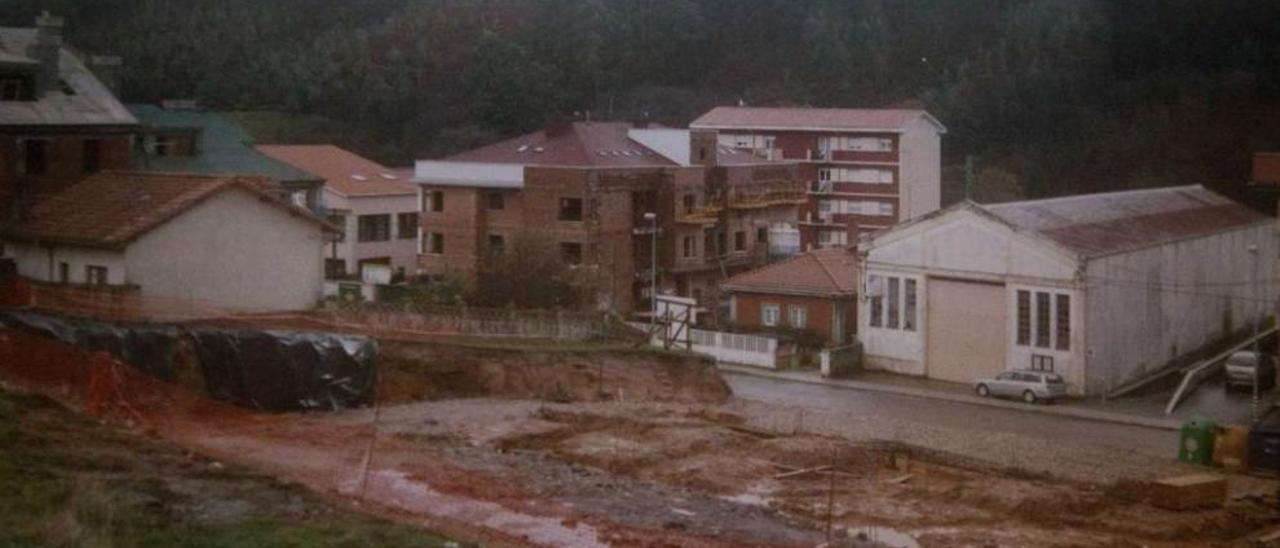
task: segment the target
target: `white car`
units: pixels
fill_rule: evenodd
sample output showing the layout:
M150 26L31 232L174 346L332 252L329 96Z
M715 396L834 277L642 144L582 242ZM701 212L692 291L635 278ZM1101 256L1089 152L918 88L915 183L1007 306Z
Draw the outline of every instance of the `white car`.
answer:
M984 397L1006 397L1017 398L1027 403L1032 404L1042 401L1054 401L1065 397L1067 392L1065 383L1060 375L1054 373L1038 371L1005 371L992 378L978 380L975 384L975 389L978 395Z

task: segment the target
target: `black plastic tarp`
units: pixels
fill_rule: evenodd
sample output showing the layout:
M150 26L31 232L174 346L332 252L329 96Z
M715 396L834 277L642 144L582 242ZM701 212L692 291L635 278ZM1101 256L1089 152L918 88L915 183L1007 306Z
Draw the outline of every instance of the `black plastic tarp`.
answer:
M374 399L376 342L366 337L327 333L205 327L180 327L173 325L112 323L0 309L0 325L57 340L91 351L103 351L153 376L168 381L175 380L175 355L181 337L189 336L199 360L205 388L210 396L223 401L266 411L281 411L305 409L337 409L371 404Z
M26 312L0 310L0 324L13 329L55 339L90 351L105 352L122 361L131 364L152 376L171 382L174 377L174 357L179 331L175 326L150 324L110 323L99 321L44 315Z
M265 410L281 410L315 408L332 409L371 404L374 397L376 342L365 337L332 334L238 329L192 328L190 332L202 367L206 388L212 397L240 405Z

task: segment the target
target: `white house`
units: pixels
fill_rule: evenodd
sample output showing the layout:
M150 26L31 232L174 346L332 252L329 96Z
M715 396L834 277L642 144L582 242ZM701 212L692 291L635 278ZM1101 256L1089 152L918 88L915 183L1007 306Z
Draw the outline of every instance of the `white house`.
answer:
M358 276L364 264L387 265L401 274L414 273L417 269L418 233L418 190L409 171L393 170L334 145L258 145L258 152L324 179L324 202L329 214L329 221L344 231L342 237L330 243L325 252L326 273L330 277Z
M859 308L859 330L867 367L964 383L1008 369L1050 370L1062 374L1074 395L1101 394L1248 327L1266 317L1276 294L1277 231L1273 220L1197 185L986 205L964 202L872 236L861 246L863 296Z
M1 231L3 257L15 262L19 274L40 282L135 287L143 299L170 300L233 310L296 310L314 307L321 297L323 278L321 251L333 228L309 211L284 202L267 192L273 183L266 179L228 176L131 172L102 172L34 204L20 220Z

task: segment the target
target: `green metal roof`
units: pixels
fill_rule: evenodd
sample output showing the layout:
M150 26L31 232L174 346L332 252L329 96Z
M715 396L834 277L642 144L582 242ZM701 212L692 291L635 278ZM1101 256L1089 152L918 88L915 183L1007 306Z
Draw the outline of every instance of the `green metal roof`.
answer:
M194 129L200 132L194 157L147 155L141 146L135 153L134 168L149 171L254 175L270 177L284 184L323 182L323 178L266 156L257 151L249 134L228 115L216 112L184 109L168 109L148 104L131 104L127 106L144 128L171 129Z

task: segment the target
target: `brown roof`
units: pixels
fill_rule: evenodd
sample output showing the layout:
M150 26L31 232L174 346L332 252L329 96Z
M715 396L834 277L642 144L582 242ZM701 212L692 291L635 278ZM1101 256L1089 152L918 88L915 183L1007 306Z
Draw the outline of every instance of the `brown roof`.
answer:
M847 249L837 247L820 249L800 254L784 261L770 264L732 277L722 285L726 291L841 297L856 295L858 267L855 254Z
M35 203L20 220L4 229L5 237L28 241L44 241L121 250L130 242L223 191L238 188L258 195L264 202L331 230L329 225L305 210L286 203L266 193L275 183L267 179L256 177L221 175L115 171L98 173L64 190Z
M1252 165L1252 183L1263 185L1280 186L1280 153L1274 152L1258 152L1253 154Z
M1271 220L1247 207L1197 185L1093 194L979 206L986 211L1017 228L1033 231L1085 257L1099 256L1157 245L1176 240L1202 236Z
M257 145L257 150L267 156L323 178L327 189L345 196L371 196L416 194L416 187L398 171L384 166L334 145L322 144L318 145Z
M940 132L945 132L945 127L925 111L917 109L865 109L746 107L719 106L714 108L690 123L689 127L695 129L761 129L784 130L857 130L894 132L903 130L910 124L922 117L937 127Z
M632 125L624 122L574 122L566 123L550 133L545 129L448 157L446 161L489 163L508 163L541 166L628 167L671 166L675 163L649 148L629 138L627 134Z

